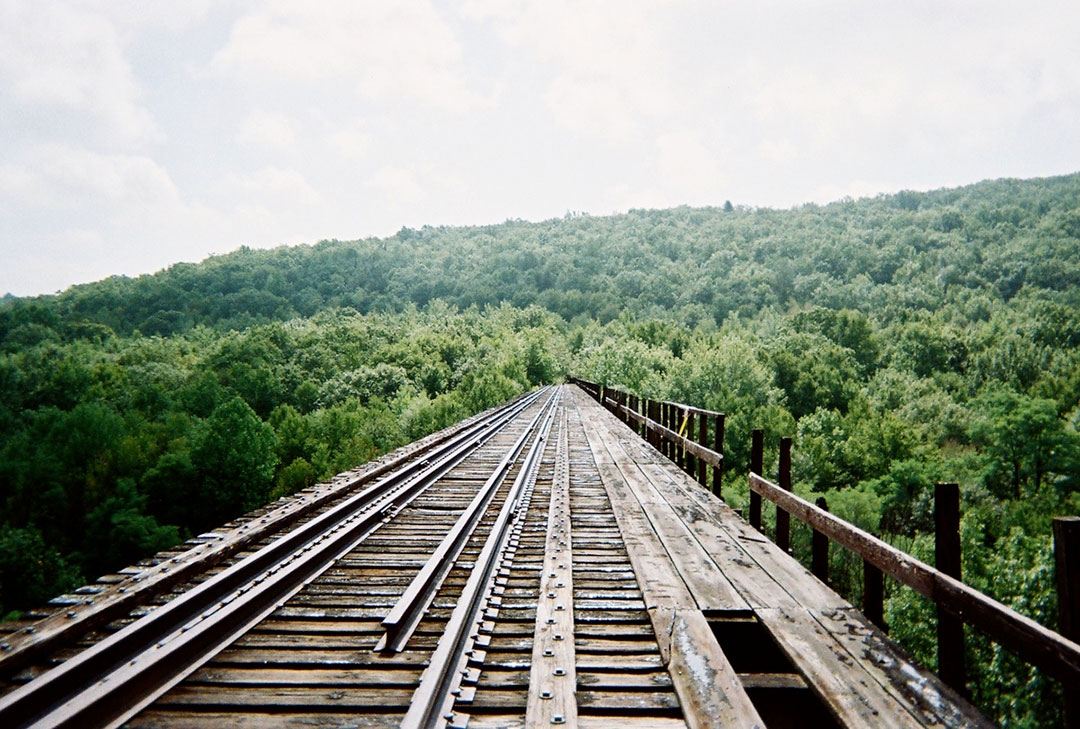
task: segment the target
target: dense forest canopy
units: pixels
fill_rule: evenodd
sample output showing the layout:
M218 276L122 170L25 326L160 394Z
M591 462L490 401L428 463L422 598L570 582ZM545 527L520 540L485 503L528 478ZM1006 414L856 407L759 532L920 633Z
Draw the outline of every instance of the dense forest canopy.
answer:
M27 609L50 596L446 425L530 387L571 373L645 395L689 402L728 412L726 499L742 506L750 428L795 437L794 475L800 494L828 496L831 510L920 556L932 560L932 484L947 479L963 486L964 580L1052 627L1056 625L1049 519L1080 508L1080 174L1050 179L993 181L953 190L899 194L782 211L738 207L686 208L480 227L403 229L393 237L258 251L246 249L134 279L118 277L34 299L5 298L0 305L0 615ZM979 637L969 641L973 693L980 706L1010 726L1043 726L1057 717L1058 687ZM921 661L934 665L932 609L909 591L894 590L886 612L895 634ZM834 549L837 589L858 600L858 565ZM809 550L805 533L795 544L797 554Z

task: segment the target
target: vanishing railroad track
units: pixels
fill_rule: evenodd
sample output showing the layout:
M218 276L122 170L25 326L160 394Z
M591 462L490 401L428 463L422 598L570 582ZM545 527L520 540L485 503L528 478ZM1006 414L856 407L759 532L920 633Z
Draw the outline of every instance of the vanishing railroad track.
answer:
M536 727L556 725L653 729L684 727L986 726L985 718L905 656L849 605L574 386L542 388L267 507L57 600L20 623L0 625L0 727L391 727Z
M531 684L534 704L548 714L546 724L568 721L575 681L590 687L577 701L589 711L678 717L678 706L657 652L635 579L598 480L570 483L567 429L572 428L556 388L543 389L473 419L359 473L346 475L186 544L184 548L60 600L55 611L2 636L0 726L221 726L278 725L313 714L326 723L398 726L454 725L464 709L478 727L486 715L525 714ZM530 668L557 656L549 677L530 679Z

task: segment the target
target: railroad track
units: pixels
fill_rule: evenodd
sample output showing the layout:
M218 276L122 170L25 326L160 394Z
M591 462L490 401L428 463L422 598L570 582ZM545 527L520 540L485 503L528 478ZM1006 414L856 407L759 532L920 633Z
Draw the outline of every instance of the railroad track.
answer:
M884 716L897 726L969 726L956 701L849 612L850 606L752 533L735 516L573 387L543 388L263 510L68 597L32 622L0 629L0 727L229 727L547 727L555 725L633 729L721 726L880 726ZM882 655L898 668L893 679L879 666ZM916 678L921 689L889 684Z

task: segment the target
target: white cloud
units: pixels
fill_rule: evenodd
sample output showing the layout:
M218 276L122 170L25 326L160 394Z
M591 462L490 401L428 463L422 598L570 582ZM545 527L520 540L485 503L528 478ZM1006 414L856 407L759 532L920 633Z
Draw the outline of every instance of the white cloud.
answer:
M579 3L568 0L532 0L511 5L471 1L462 10L473 19L494 21L503 42L536 55L542 62L552 64L554 73L544 96L554 120L569 130L621 142L638 140L644 122L680 114L680 100L672 92L670 56L665 50L662 31L667 5L655 2L601 2Z
M46 210L93 210L102 205L115 206L142 206L147 207L175 205L179 199L177 188L166 171L149 157L139 155L105 154L59 145L40 145L23 153L18 161L0 165L0 190L5 198L17 200L34 208Z
M408 169L390 165L386 165L379 170L367 180L367 186L375 190L389 203L395 206L405 205L422 201L428 194L414 172Z
M51 0L29 3L14 0L0 4L0 88L20 106L47 111L66 110L81 115L83 126L88 120L100 126L100 137L110 142L140 143L163 138L160 128L140 101L140 89L114 26L103 16Z
M241 146L258 151L274 151L291 148L295 143L296 135L294 128L294 123L288 118L282 115L257 111L251 113L243 123L237 137L237 141Z
M348 125L329 135L329 142L337 153L349 160L355 161L367 157L374 143L374 138L372 134L365 131L360 126Z
M315 3L288 0L271 0L236 21L227 43L213 58L213 68L242 80L261 83L268 79L313 83L332 82L340 92L342 85L363 97L379 99L405 96L437 108L462 111L478 103L478 99L467 87L463 76L460 45L454 34L430 3L423 0L403 0L399 2L354 2L350 0L325 0Z
M314 206L322 203L322 197L299 171L269 166L257 171L238 174L229 174L213 186L213 194L241 204L267 206Z
M713 204L726 181L721 173L715 154L703 141L699 133L690 130L661 135L657 141L658 176L665 188L675 192L672 196L684 203L701 204Z

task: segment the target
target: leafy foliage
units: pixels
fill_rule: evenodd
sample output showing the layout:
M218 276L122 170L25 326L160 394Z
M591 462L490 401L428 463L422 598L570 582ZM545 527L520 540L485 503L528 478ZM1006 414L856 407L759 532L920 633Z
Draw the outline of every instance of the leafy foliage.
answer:
M794 474L799 493L827 498L832 511L927 559L932 551L932 483L958 481L964 500L964 573L968 582L1052 628L1056 623L1049 542L1051 515L1078 513L1080 493L1080 175L1038 180L998 180L958 189L896 195L781 211L738 207L630 211L626 214L477 227L404 229L389 238L232 253L135 279L116 277L41 298L0 300L0 613L22 610L89 577L359 463L568 372L644 395L690 402L727 413L726 470L737 475L748 466L750 429L767 430L767 469L775 469L777 436L795 435ZM1058 687L985 640L974 636L969 645L970 688L979 704L1006 727L1060 724ZM891 589L886 610L895 635L921 660L934 664L931 607L907 590ZM858 603L861 584L858 561L836 548L831 557L835 587ZM744 479L727 478L724 496L738 507L747 499ZM796 530L795 554L808 556L809 535Z

